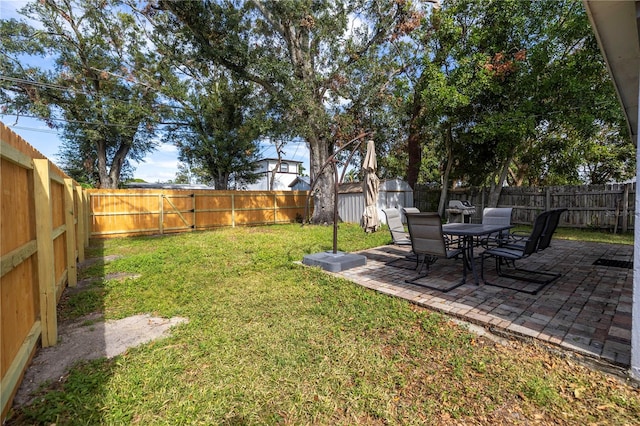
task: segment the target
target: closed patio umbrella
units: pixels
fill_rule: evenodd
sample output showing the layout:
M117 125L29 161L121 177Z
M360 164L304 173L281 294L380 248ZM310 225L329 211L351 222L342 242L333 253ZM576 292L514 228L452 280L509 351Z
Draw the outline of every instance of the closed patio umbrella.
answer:
M380 225L377 209L377 201L379 189L379 180L376 174L377 164L374 141L370 140L367 143L367 150L365 159L362 167L365 172L363 184L363 188L365 203L365 209L362 218L362 226L366 232L374 232L378 230Z

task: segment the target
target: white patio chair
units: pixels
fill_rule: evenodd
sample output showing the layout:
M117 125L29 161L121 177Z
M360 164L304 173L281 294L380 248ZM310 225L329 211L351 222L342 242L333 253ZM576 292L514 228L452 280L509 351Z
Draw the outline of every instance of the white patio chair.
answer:
M485 208L483 211L482 224L495 225L511 225L512 208ZM496 234L492 234L479 240L479 245L480 245L486 248L499 245L505 242L509 237L509 231L507 230Z

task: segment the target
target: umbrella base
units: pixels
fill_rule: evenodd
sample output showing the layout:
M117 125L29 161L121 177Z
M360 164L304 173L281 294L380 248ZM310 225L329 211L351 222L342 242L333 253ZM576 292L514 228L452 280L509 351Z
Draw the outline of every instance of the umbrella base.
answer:
M366 263L366 256L341 252L334 253L331 251L324 252L311 254L304 256L302 263L309 266L319 266L324 270L331 272L338 272L360 266L364 266Z

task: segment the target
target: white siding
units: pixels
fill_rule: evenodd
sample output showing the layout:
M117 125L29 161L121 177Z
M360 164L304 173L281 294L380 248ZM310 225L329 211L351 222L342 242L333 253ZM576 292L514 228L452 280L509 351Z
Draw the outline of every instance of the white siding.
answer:
M640 380L640 226L634 226L634 263L632 307L631 344L630 374L635 380ZM635 223L640 223L640 191L636 191L635 210ZM636 149L636 164L640 164L640 149ZM637 168L636 182L640 182L640 168ZM636 146L640 146L640 136L636 136ZM640 89L636 95L640 104ZM640 122L640 111L638 118Z
M341 220L350 223L360 223L365 207L363 193L344 193L338 195L338 213Z
M413 191L409 185L405 182L400 180L389 180L380 183L380 189L377 203L379 219L382 223L386 223L386 218L381 209L390 208L413 207ZM364 196L362 192L356 193L341 193L338 197L338 212L340 217L344 222L353 223L360 223L365 208L364 201Z
M269 190L269 184L271 177L271 171L274 170L277 164L277 160L273 159L264 159L259 162L255 172L263 174L254 184L245 184L241 185L242 189L249 190ZM289 171L286 173L277 172L274 181L273 190L291 190L290 186L298 176L298 162L286 160L283 160L282 163L286 163Z

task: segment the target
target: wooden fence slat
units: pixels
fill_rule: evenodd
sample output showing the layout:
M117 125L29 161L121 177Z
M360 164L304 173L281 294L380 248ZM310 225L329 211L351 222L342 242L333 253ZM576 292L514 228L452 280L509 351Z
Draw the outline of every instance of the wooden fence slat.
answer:
M562 207L568 209L568 213L562 216L560 226L567 227L617 229L619 228L626 232L634 227L636 186L635 182L624 184L555 186L549 187L506 187L502 189L497 207L513 207L512 224L531 224L537 213L544 210ZM488 188L456 188L448 192L448 200L456 199L467 200L476 207L476 213L472 218L472 222L481 223ZM414 205L424 211L437 211L440 190L418 185L414 189Z
M2 378L0 385L0 399L1 407L7 407L10 398L12 398L18 388L23 371L25 370L33 352L35 351L36 345L41 334L41 322L36 320L13 360L8 370Z
M37 244L36 240L33 240L20 247L2 256L1 261L1 270L0 277L4 276L20 264L26 259L33 255L37 250Z
M0 121L0 171L3 188L1 209L2 237L1 275L2 279L2 300L8 304L0 303L0 320L3 325L3 333L0 339L0 369L2 373L0 393L0 423L4 420L21 379L40 341L43 347L57 344L57 318L56 306L67 284L73 285L77 277L75 259L84 260L84 249L88 244L87 196L85 191L59 168Z
M65 216L66 238L67 275L68 281L68 285L71 287L76 287L77 283L76 250L75 217L73 180L69 178L64 180L64 204Z
M84 218L84 225L82 230L84 239L84 246L87 247L89 246L89 241L91 233L90 223L89 218L90 211L89 210L89 196L87 191L81 191L80 197L82 201L81 203L82 207L82 215Z
M76 184L75 189L75 203L77 211L76 217L77 215L76 228L77 232L76 237L76 248L78 255L78 262L83 262L85 259L85 254L84 250L85 244L85 231L87 226L85 223L87 220L87 210L83 200L84 199L82 186Z
M622 232L625 233L628 231L628 216L629 194L629 190L630 184L626 183L624 187L623 201L622 210Z
M52 221L51 196L49 165L49 161L45 159L34 159L34 181L35 209L37 236L38 260L38 274L40 297L40 318L42 325L42 347L54 346L57 342L56 289Z
M163 227L164 223L163 200L163 195L159 193L158 198L158 204L160 212L159 219L159 223L158 228L161 234L165 233L164 232Z

